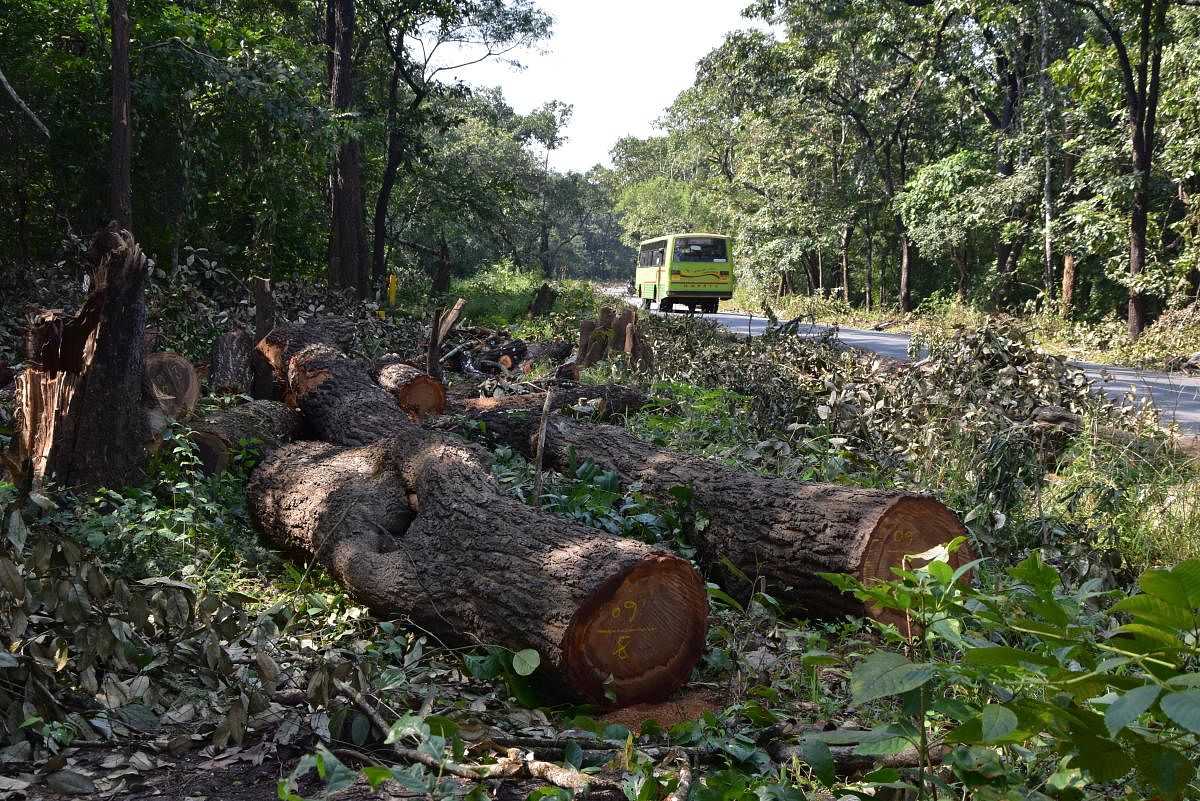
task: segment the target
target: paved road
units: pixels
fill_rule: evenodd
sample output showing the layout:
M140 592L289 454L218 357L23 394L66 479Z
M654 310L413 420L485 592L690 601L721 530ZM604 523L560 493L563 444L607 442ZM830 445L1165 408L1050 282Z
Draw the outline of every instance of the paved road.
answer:
M1178 422L1181 427L1200 431L1200 378L1179 373L1167 374L1082 362L1073 362L1093 383L1093 387L1118 400L1122 399L1132 388L1138 400L1149 396L1158 409L1162 423ZM847 344L896 359L907 360L909 336L904 334L840 327L837 334L839 340ZM768 324L766 318L732 313L718 313L703 316L734 332L757 336L763 332ZM831 327L818 324L809 324L800 326L799 336L819 336Z

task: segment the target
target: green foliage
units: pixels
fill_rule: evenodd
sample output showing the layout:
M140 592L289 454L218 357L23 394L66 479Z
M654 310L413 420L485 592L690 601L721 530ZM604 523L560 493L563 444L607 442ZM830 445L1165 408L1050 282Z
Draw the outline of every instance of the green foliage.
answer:
M827 578L867 603L905 616L907 636L888 626L883 633L920 657L919 663L890 650L871 653L855 665L850 681L854 704L864 706L883 698L900 697L903 721L875 728L876 738L896 738L898 748L916 747L922 766L905 780L925 798L956 798L966 786L980 798L1006 798L1037 788L1036 798L1083 798L1086 786L1123 783L1136 793L1174 799L1199 796L1193 757L1200 733L1200 695L1194 688L1200 680L1200 561L1184 561L1172 568L1147 570L1137 582L1141 591L1110 604L1091 581L1073 590L1064 588L1060 575L1035 553L1005 572L1005 579L990 590L974 589L959 581L975 564L954 570L945 561L955 542L923 566L896 570L894 579L867 587L842 575ZM886 754L873 745L859 753Z

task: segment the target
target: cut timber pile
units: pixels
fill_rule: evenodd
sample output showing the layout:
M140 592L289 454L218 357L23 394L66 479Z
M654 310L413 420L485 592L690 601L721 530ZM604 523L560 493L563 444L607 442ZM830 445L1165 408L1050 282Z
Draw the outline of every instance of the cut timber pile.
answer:
M196 444L203 467L207 474L214 475L229 469L235 454L245 443L266 455L281 445L296 438L301 431L302 421L298 413L278 402L267 400L255 400L251 402L216 411L194 424L193 440Z
M441 414L446 410L446 393L442 383L430 375L400 360L398 356L392 354L382 358L372 373L379 385L390 393L398 405L416 419L423 419L429 416Z
M766 579L767 592L821 618L872 613L851 596L842 594L816 574L823 572L848 573L865 582L893 577L889 568L900 567L906 555L920 553L966 533L955 514L929 496L812 482L804 483L735 471L711 460L662 449L638 439L620 427L588 423L553 414L546 425L543 457L547 465L564 471L572 462L588 460L619 473L626 482L640 482L647 491L666 499L672 486L692 486L695 506L708 516L708 524L695 534L698 560L717 576L726 590L744 597L751 589L735 572L722 567L726 559L745 577ZM493 438L530 457L540 415L491 412L477 415ZM963 548L951 558L955 567L974 558Z
M455 437L423 430L411 422L390 396L338 350L323 341L320 330L282 326L258 345L280 376L284 376L310 431L327 443L298 443L280 448L255 471L247 495L251 516L269 542L305 558L316 558L358 600L380 613L405 615L440 638L457 643L492 643L516 650L534 647L541 655L548 679L580 696L603 703L610 692L618 705L667 697L687 679L704 646L708 600L703 583L688 561L650 546L571 523L518 502L490 477L490 454Z
M254 342L249 332L243 329L237 329L220 336L215 340L212 351L210 375L208 385L211 394L229 394L240 395L249 394L253 378L251 355Z

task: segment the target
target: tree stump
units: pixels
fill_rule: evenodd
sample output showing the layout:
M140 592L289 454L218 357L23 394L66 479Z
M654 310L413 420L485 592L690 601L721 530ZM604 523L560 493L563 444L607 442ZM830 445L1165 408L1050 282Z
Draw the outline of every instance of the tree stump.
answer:
M210 393L215 395L226 394L243 395L251 393L253 378L253 369L251 363L254 340L246 330L240 328L221 335L214 342L211 358L211 366L208 384Z
M147 412L152 402L143 390L146 314L144 295L147 261L130 233L112 225L95 237L86 257L92 290L77 314L69 318L60 311L40 310L31 316L25 342L26 354L24 370L16 379L18 428L8 460L18 485L28 489L52 478L61 485L91 489L126 486L140 475L146 448L154 439Z
M536 291L527 312L530 317L537 318L545 316L551 311L557 299L558 293L549 284L544 282Z
M597 321L586 321L581 324L579 342L575 359L576 374L600 361L610 359L619 354L624 354L632 364L642 369L649 369L652 363L652 351L638 331L635 311L627 308L618 313L607 306L599 310Z

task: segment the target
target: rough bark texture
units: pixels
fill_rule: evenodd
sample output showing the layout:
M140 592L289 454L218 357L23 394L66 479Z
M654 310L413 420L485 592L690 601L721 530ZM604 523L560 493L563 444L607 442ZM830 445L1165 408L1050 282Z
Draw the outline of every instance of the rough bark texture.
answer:
M74 318L46 309L35 314L26 333L26 367L17 379L18 401L18 430L9 462L17 484L28 487L52 478L61 485L89 488L123 487L139 475L146 448L152 438L143 386L146 309L144 302L146 259L129 232L111 227L97 236L88 254L93 290Z
M394 399L398 406L416 419L423 419L429 416L441 414L446 410L446 393L442 383L430 375L392 356L384 358L376 367L373 373L376 380Z
M253 378L251 359L254 341L251 335L243 329L238 329L219 336L214 342L211 358L210 375L208 385L211 394L250 394Z
M387 392L335 348L320 342L321 332L282 328L266 339L273 366L288 375L290 389L311 431L339 447L304 442L280 449L257 470L247 494L253 517L270 541L291 551L317 558L359 599L381 613L403 614L442 638L461 643L497 643L513 649L534 648L541 653L549 678L580 695L600 702L610 690L620 704L665 697L686 680L703 647L707 604L703 583L685 560L649 546L576 525L525 505L503 491L490 475L490 454L448 435L424 431L409 421Z
M256 400L217 411L195 423L193 436L205 472L210 475L222 473L230 467L238 450L244 447L255 449L265 455L298 437L302 428L302 421L298 413L278 402L267 400Z
M332 287L352 289L360 299L368 297L370 289L361 168L361 144L358 139L350 138L341 143L337 151L331 180L332 218L329 251L329 276ZM332 4L333 18L332 44L331 103L336 114L351 111L354 102L353 73L353 40L355 24L354 0L327 0Z
M254 339L257 344L272 331L275 325L275 305L270 278L252 277L251 282L255 311L255 328ZM283 385L275 380L271 366L257 350L252 350L251 361L253 375L250 395L255 399L280 400L283 394Z
M628 482L640 481L647 492L666 498L671 487L691 486L695 507L708 517L708 524L695 534L698 560L709 568L727 590L744 597L752 588L735 573L721 566L726 558L749 579L765 578L767 593L803 607L811 615L822 617L870 614L855 598L838 593L818 572L848 573L864 581L891 577L890 567L900 565L904 555L919 553L966 533L956 516L939 502L927 496L812 482L804 483L743 473L705 459L661 449L634 437L621 427L591 424L554 414L546 426L544 458L548 465L562 470L572 461L591 460L620 474ZM487 413L480 416L492 437L529 456L538 423L537 414ZM957 566L973 558L964 548L952 560Z

